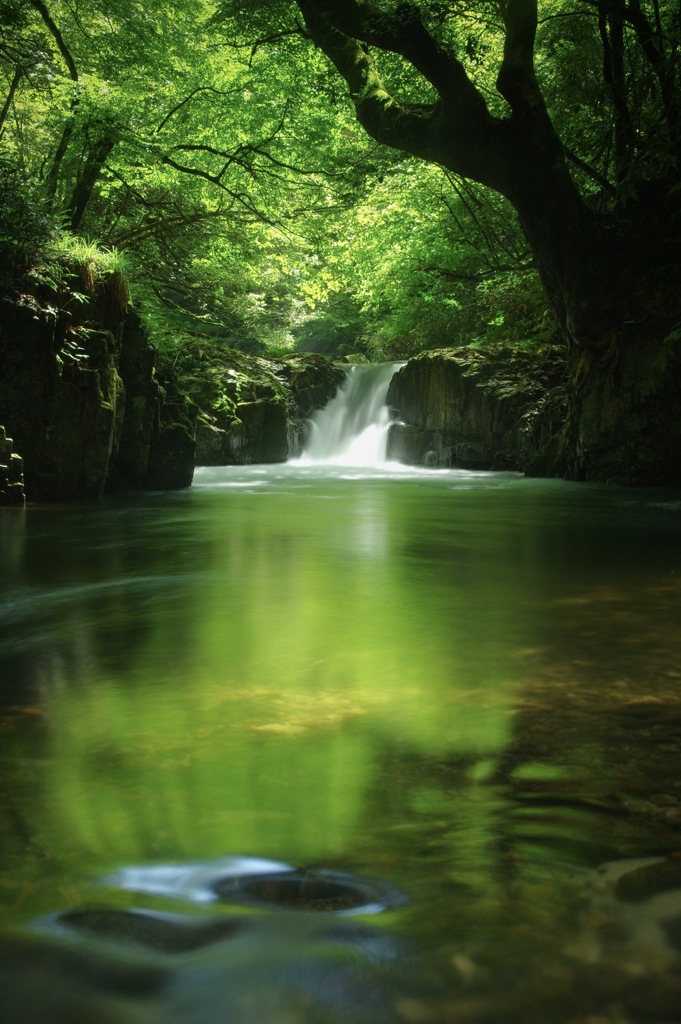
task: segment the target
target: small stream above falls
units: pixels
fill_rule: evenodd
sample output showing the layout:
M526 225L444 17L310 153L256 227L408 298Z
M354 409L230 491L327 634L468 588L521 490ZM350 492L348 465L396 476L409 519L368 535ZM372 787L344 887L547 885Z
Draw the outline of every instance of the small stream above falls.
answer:
M350 368L345 381L325 408L314 413L309 421L310 429L303 456L298 462L303 465L328 464L343 466L379 466L386 462L387 440L391 419L386 400L390 380L402 363L383 363Z

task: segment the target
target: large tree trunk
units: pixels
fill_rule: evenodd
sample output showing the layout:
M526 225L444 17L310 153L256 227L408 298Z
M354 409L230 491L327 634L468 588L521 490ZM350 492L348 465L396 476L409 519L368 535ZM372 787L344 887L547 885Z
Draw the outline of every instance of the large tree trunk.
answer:
M681 221L679 202L668 182L605 215L592 211L577 190L535 77L533 56L537 17L537 0L505 0L501 7L505 28L504 54L496 85L512 111L507 118L494 118L455 54L428 31L415 4L401 4L389 12L358 0L296 0L310 35L347 81L359 121L376 140L475 180L505 195L515 207L568 350L569 412L557 458L546 463L546 472L559 471L574 478L646 484L681 484L681 430L678 413L681 396L681 359L673 332L681 323L680 259ZM434 104L401 103L386 90L372 57L372 47L398 54L417 70L438 95ZM609 85L621 99L621 21L607 17L602 25L611 53ZM631 147L624 110L618 108L618 172ZM652 56L658 56L643 19L637 29ZM633 18L634 6L617 11Z
M549 471L558 469L571 478L636 484L681 486L681 385L681 298L679 256L681 249L681 215L674 188L660 184L614 215L592 216L581 203L572 203L568 188L545 194L540 188L515 204L542 278L547 298L557 319L568 350L568 415L562 439L560 460L556 466L546 465Z
M562 472L569 478L652 486L681 486L681 420L678 411L681 406L681 362L679 347L661 341L657 330L644 331L639 323L634 331L623 326L611 345L602 349L573 349L568 355L568 416L563 433Z
M560 240L546 247L539 244L533 247L549 303L555 313L568 349L568 415L562 438L562 459L556 468L571 478L645 485L681 485L681 351L678 336L681 319L678 256L681 246L680 222L664 201L642 204L616 219L594 219L590 228L566 217ZM529 241L545 231L540 212L519 209Z

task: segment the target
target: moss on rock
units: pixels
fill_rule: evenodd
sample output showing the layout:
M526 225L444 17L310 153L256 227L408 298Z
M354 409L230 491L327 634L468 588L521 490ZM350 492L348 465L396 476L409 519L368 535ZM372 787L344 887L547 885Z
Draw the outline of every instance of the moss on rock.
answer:
M479 469L527 469L539 457L563 422L565 406L564 379L564 358L560 348L547 348L540 353L511 348L489 349L441 349L423 353L410 360L392 379L387 400L399 418L391 429L388 448L389 457L400 458L409 463Z
M40 280L34 289L0 299L0 418L13 434L25 460L26 492L29 500L65 500L97 497L107 489L188 486L193 472L193 408L173 385L171 404L169 387L162 386L155 355L145 338L135 314L123 306L124 287L110 275L90 281L83 275L77 278L78 287L92 290L80 292L76 319L72 283L66 288ZM184 436L174 470L162 472L153 463L162 450L165 465L171 457L168 446L159 443L166 424L173 424L173 437L180 437L179 422Z
M300 453L305 421L312 411L325 405L335 393L344 373L319 355L292 355L276 361L243 353L203 339L181 351L176 362L176 369L182 385L200 410L197 428L197 463L203 465L226 465L281 462Z

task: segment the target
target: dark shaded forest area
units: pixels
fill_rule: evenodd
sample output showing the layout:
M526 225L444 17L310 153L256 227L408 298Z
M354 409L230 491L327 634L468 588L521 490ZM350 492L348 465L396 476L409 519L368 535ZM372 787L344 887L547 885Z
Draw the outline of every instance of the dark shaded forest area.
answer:
M681 357L679 130L679 10L656 0L523 0L406 4L337 0L142 5L120 0L8 0L0 4L0 287L8 303L30 305L34 316L53 323L51 347L72 362L103 323L92 296L106 291L117 309L134 303L162 374L172 368L195 402L236 351L275 360L300 351L338 358L403 359L434 348L496 350L502 345L543 356L557 348L565 355L566 411L563 424L546 448L540 471L574 478L681 484ZM4 374L14 373L23 330L9 315L2 342ZM214 398L238 409L239 389Z

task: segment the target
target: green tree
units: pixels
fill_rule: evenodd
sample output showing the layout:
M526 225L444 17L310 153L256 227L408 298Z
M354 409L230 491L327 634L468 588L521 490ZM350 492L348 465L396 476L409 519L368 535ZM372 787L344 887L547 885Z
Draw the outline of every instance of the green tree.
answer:
M499 7L488 5L489 31L500 55L495 88L507 107L502 115L491 104L457 52L461 41L457 23L467 12L451 4L399 5L297 0L309 32L346 80L360 123L379 141L444 167L498 191L514 205L540 271L550 302L570 341L584 347L601 345L605 331L622 322L637 299L644 256L636 233L650 234L648 211L654 201L649 188L631 186L632 178L643 182L648 167L667 206L672 202L679 142L676 97L675 41L649 23L639 5L595 4L595 20L603 39L602 71L606 90L612 97L613 170L617 195L608 216L596 212L571 173L564 145L555 129L535 67L534 50L537 31L537 0L510 0ZM635 97L626 93L624 38L658 81L657 113L664 117L664 140L654 110L635 112ZM384 54L402 58L399 91L411 84L411 96L390 90L377 58ZM468 63L476 65L478 47L472 43ZM623 225L633 243L623 252ZM643 132L650 146L632 140ZM671 236L678 241L678 222Z
M36 230L65 229L128 251L134 279L134 292L160 341L176 338L179 331L206 332L236 343L263 348L268 341L294 343L290 331L300 314L293 287L292 265L302 262L307 245L301 223L324 214L348 187L344 171L331 188L306 158L324 132L320 111L306 113L304 131L297 122L298 113L274 78L268 90L254 86L260 54L217 46L208 24L214 8L203 0L186 0L175 9L110 0L94 0L85 7L54 0L7 0L0 4L0 155L4 169L0 222L8 252L35 257ZM308 66L319 59L311 52Z
M493 190L514 206L550 305L569 348L572 400L567 436L574 475L618 473L621 461L633 458L643 422L651 429L652 412L646 396L658 395L657 440L664 448L663 460L681 460L681 437L674 406L679 394L679 359L668 343L681 316L680 270L678 11L660 0L555 0L542 4L540 25L537 0L474 0L470 4L424 0L423 4L341 0L298 0L294 3L239 5L238 26L264 37L294 25L296 7L309 37L327 56L347 86L348 98L362 127L375 140Z
M323 263L308 285L313 295L328 281L331 295L352 295L360 314L354 344L377 358L402 358L427 348L496 342L521 343L541 336L545 305L536 273L516 220L504 200L431 164L402 159L387 167L366 194L327 233L327 244L319 249Z

